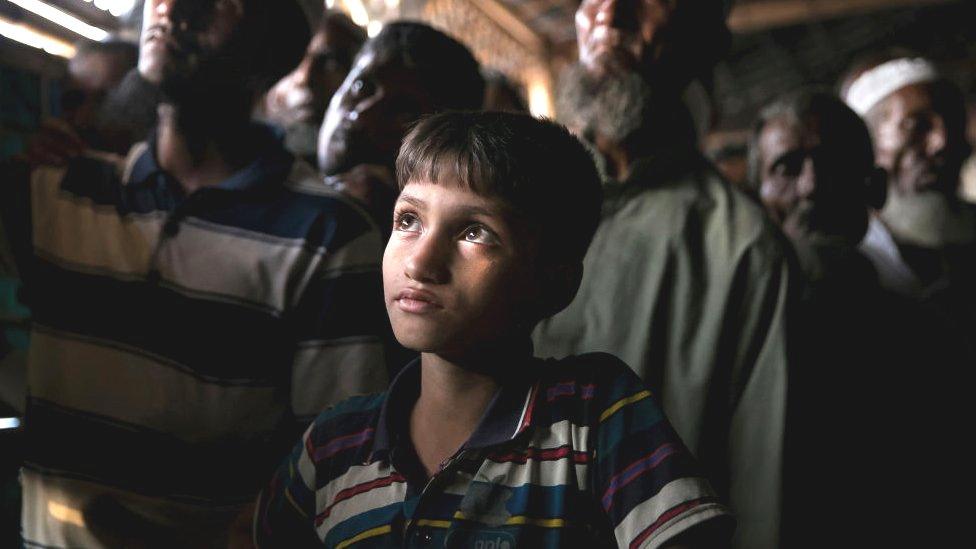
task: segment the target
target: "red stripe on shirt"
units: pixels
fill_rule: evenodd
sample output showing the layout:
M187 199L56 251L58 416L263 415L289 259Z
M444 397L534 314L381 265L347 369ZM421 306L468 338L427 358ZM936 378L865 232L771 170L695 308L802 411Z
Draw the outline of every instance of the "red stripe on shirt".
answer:
M332 508L341 502L370 491L374 489L389 486L398 482L406 482L405 476L395 472L390 475L351 487L340 491L326 509L315 517L315 523L317 527L330 515Z
M714 498L701 498L699 499L691 500L678 505L670 509L663 514L653 523L646 528L630 543L629 548L636 549L661 526L675 517L702 504L714 501Z
M555 448L543 449L531 447L522 452L512 452L504 454L494 455L489 456L488 459L497 463L506 463L510 462L515 463L524 464L530 459L537 461L549 461L562 459L571 456L575 463L581 464L590 462L591 458L589 452L575 451L572 446L568 445Z

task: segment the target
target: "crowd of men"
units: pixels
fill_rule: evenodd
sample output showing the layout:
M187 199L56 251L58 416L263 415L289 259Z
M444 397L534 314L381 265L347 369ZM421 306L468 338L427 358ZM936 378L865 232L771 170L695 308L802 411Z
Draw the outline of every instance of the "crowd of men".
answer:
M23 157L5 167L0 210L32 320L25 406L22 535L26 547L248 547L256 497L316 414L350 396L382 391L414 354L395 340L384 303L380 267L398 194L397 155L410 128L425 116L448 111L478 111L486 105L486 77L466 46L422 22L392 21L370 39L344 15L329 10L313 25L293 1L147 0L139 48L114 43L86 46L72 62L63 119L45 127ZM703 156L683 94L693 81L708 74L729 48L728 2L583 0L575 17L580 59L557 85L557 120L589 146L602 179L603 207L571 304L533 327L534 353L546 358L605 351L619 358L642 378L736 523L730 546L747 549L915 542L934 545L949 533L934 522L956 519L946 499L965 479L956 418L963 415L961 368L976 362L976 208L959 197L960 172L970 155L963 95L925 55L893 48L855 61L835 90L803 89L779 98L760 112L748 143L751 195L730 186ZM488 104L518 110L519 101L488 100ZM562 231L571 232L578 221L567 215Z

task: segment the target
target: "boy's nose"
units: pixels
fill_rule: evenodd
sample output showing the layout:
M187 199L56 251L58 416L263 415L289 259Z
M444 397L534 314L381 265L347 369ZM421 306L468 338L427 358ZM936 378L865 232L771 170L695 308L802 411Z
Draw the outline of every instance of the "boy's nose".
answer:
M440 284L447 282L449 276L448 264L450 251L435 238L428 234L420 236L407 256L404 265L406 277L419 283Z

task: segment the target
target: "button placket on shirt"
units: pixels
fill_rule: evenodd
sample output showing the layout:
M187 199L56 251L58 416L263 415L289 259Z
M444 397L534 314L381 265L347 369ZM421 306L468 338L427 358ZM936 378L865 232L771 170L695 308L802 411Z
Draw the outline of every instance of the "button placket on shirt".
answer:
M147 274L147 280L149 284L158 285L161 280L161 276L159 268L163 247L172 241L179 234L182 222L190 215L190 211L196 203L200 202L202 197L207 193L207 189L200 189L189 196L169 212L163 224L155 247L151 256Z
M417 526L418 517L424 516L422 510L426 500L435 497L437 493L441 492L454 481L459 465L465 461L467 452L465 450L461 450L447 461L438 473L431 477L421 492L420 500L414 510L413 519L404 532L404 543L423 547L429 545L434 537L431 528L427 526Z

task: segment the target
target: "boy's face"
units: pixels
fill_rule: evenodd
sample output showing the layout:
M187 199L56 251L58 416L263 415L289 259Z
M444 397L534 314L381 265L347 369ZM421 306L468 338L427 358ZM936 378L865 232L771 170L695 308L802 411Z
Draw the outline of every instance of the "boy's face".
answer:
M386 248L383 264L385 299L394 332L401 344L414 350L460 358L491 349L493 344L528 333L534 321L533 306L540 294L535 262L537 240L529 229L517 220L500 200L482 196L451 184L439 185L426 182L410 182L404 188L395 206L392 235Z

